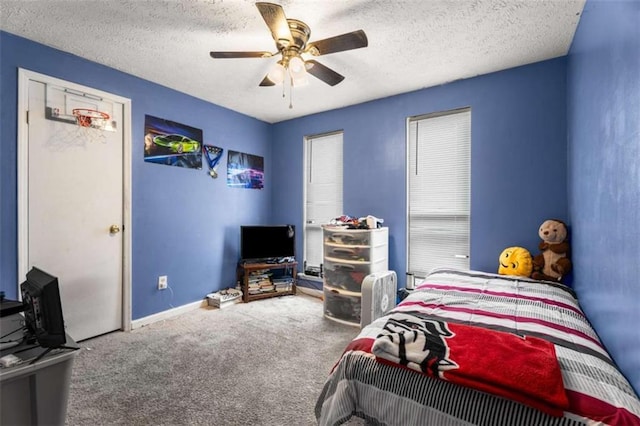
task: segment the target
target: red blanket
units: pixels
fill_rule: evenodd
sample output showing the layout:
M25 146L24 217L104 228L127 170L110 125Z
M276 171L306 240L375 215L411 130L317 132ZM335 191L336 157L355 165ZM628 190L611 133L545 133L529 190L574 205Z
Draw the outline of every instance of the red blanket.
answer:
M491 330L479 327L450 323L397 312L391 316L373 343L371 352L379 358L396 363L428 375L524 403L554 416L562 416L563 412L569 405L553 343L538 338Z

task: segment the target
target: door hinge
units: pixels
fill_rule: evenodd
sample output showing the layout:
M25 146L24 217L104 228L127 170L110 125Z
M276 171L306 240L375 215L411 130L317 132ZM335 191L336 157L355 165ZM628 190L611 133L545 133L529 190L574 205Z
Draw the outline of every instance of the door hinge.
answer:
M29 110L26 110L26 123L29 124Z

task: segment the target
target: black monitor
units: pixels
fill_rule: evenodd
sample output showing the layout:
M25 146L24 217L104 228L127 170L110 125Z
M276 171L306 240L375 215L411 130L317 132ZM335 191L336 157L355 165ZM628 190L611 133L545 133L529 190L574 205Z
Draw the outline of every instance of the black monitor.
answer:
M66 344L66 337L57 277L34 267L26 274L26 280L21 285L21 291L24 308L25 323L28 333L32 335L40 346L47 348L58 348Z

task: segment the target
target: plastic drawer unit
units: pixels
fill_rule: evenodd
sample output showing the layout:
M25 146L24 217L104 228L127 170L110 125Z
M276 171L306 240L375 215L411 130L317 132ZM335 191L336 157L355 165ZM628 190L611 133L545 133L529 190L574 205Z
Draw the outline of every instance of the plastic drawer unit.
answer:
M350 229L338 226L323 226L323 261L324 279L323 283L324 303L324 314L326 318L356 326L360 326L361 298L361 286L365 277L371 273L384 271L388 269L388 228L368 229Z

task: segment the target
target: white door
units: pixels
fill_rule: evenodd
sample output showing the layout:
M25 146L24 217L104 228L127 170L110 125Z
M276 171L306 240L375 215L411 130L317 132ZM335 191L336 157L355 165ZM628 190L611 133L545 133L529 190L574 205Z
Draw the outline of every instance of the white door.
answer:
M123 118L124 104L107 98L101 93L88 88L70 87L33 77L20 82L28 84L28 100L27 137L20 142L28 144L21 151L26 157L19 179L26 181L21 192L26 205L21 207L21 245L21 275L34 266L58 277L64 318L68 334L77 341L126 327L123 323L124 205ZM108 120L94 119L93 124L83 128L73 122L73 111L77 108L97 110L109 114ZM105 129L94 128L104 124Z

